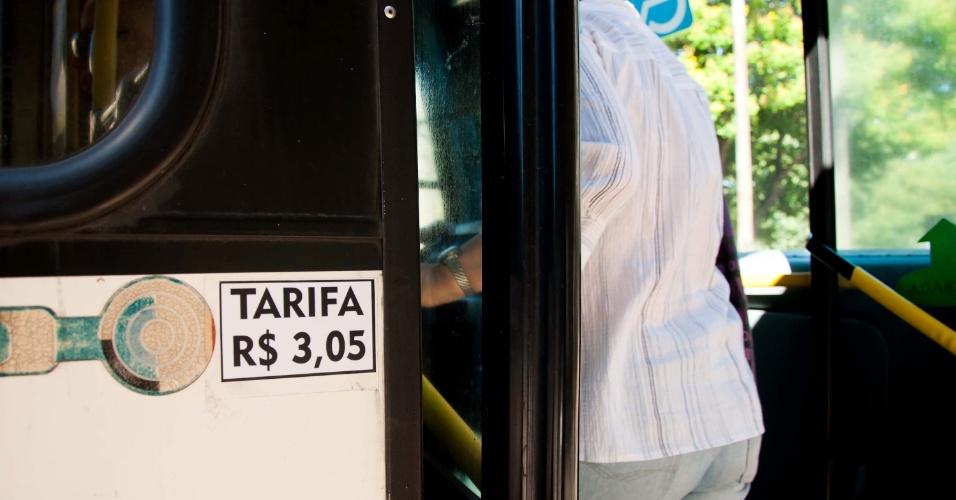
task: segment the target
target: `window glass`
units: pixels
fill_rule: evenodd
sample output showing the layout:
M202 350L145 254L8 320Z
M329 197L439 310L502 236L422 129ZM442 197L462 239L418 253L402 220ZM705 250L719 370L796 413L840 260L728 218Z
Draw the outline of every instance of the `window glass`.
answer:
M480 9L478 0L415 0L416 69L418 129L421 259L425 266L438 263L440 254L449 247L463 244L481 233L482 208L480 118ZM480 293L441 306L422 308L423 365L426 389L423 393L426 471L435 469L475 495L480 495L482 364L481 353L482 303ZM441 412L439 425L453 425L458 417L468 428L463 432L477 437L477 448L449 438L428 416L435 414L436 396L450 405L452 412Z
M36 165L56 161L85 148L108 133L124 116L143 87L152 51L154 12L154 0L0 0L0 51L3 60L0 82L0 167Z
M829 4L830 22L830 60L832 88L838 243L839 249L886 248L911 248L925 245L918 240L942 218L956 220L956 115L956 6L951 0L831 0Z
M809 232L808 203L808 159L806 121L806 97L800 0L746 0L743 23L733 23L730 0L691 0L693 23L689 28L664 37L664 41L675 51L707 93L718 136L721 159L725 175L725 192L734 221L739 251L803 248ZM747 78L735 83L735 62L742 52L746 56ZM734 30L746 29L745 50L734 51ZM737 137L748 142L741 144L750 154L750 159L737 157ZM735 110L743 105L749 130L735 118ZM742 90L735 99L735 85L742 85ZM740 162L747 162L750 168L737 169ZM738 223L752 216L752 225Z

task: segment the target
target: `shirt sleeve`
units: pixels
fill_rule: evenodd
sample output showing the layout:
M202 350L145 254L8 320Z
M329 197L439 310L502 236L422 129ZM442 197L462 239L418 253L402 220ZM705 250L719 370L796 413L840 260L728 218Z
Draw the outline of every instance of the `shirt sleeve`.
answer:
M583 30L580 34L580 48L579 53L581 160L580 174L581 190L581 223L582 267L586 264L602 236L609 220L619 213L626 204L635 194L635 173L639 160L636 143L627 113L616 91L611 77L602 63L593 35Z

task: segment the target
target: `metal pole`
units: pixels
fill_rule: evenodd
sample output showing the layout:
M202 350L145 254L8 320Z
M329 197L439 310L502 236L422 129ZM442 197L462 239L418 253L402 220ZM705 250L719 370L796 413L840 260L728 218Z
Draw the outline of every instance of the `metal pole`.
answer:
M749 100L749 77L747 55L747 26L745 0L732 0L731 5L733 35L735 128L736 132L735 143L735 157L737 188L737 212L736 227L737 245L740 251L749 251L754 249L755 233L754 222L753 185L750 117L748 104Z

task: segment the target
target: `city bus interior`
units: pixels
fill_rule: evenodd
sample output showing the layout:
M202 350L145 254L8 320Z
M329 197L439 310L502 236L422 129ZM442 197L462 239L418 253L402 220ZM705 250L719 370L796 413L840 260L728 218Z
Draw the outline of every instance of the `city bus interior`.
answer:
M576 0L430 0L323 2L128 0L0 0L0 113L0 278L209 273L382 270L385 290L385 490L390 498L576 498L578 282L576 71ZM739 252L753 331L757 380L766 426L757 476L748 499L847 499L934 498L948 492L956 437L947 431L956 366L952 353L819 261L803 246L810 234L950 328L956 328L956 234L956 191L952 167L935 167L955 157L946 111L954 106L956 38L940 39L946 20L956 21L956 8L946 2L840 0L748 2L753 17L799 22L801 69L788 75L802 85L801 157L786 169L804 193L794 217L765 212L770 235L775 220L803 239L764 239ZM420 308L417 268L478 234L485 238L485 292L446 305ZM865 108L853 90L852 62L862 48L884 52L911 66L883 68L888 76L921 75L890 90L864 89L898 111ZM0 497L27 498L48 492L45 485L14 483L9 476L42 466L39 454L2 445ZM690 1L697 18L676 49L686 61L695 35L729 0ZM890 184L924 210L894 226L879 225L913 210L886 194ZM885 161L870 169L855 162L873 148ZM874 145L894 134L915 139L882 149ZM83 498L114 489L84 481ZM908 124L938 118L931 136ZM83 452L64 442L64 460L82 460ZM14 378L0 377L0 405L12 405L3 390ZM756 199L767 199L774 184L757 184ZM761 104L765 91L755 87L753 102ZM728 173L728 201L737 192ZM872 131L893 121L900 129ZM8 353L0 348L0 374ZM906 281L930 268L929 277Z

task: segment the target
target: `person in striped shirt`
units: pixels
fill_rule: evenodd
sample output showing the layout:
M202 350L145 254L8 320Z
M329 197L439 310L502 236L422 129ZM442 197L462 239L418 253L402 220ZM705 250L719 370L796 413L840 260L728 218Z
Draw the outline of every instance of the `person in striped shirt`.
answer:
M754 376L744 346L745 320L731 301L731 284L715 263L724 235L725 213L717 138L704 91L662 41L648 28L632 5L624 0L582 0L579 4L581 166L582 314L579 498L702 498L744 498L755 475L763 425Z
M680 62L640 18L633 6L624 0L581 0L579 12L582 286L579 498L721 499L744 498L756 473L763 425L750 352L745 298L740 284L732 233L722 191L722 174L715 131L705 93ZM463 245L445 265L422 264L422 304L428 308L481 291L481 236Z

